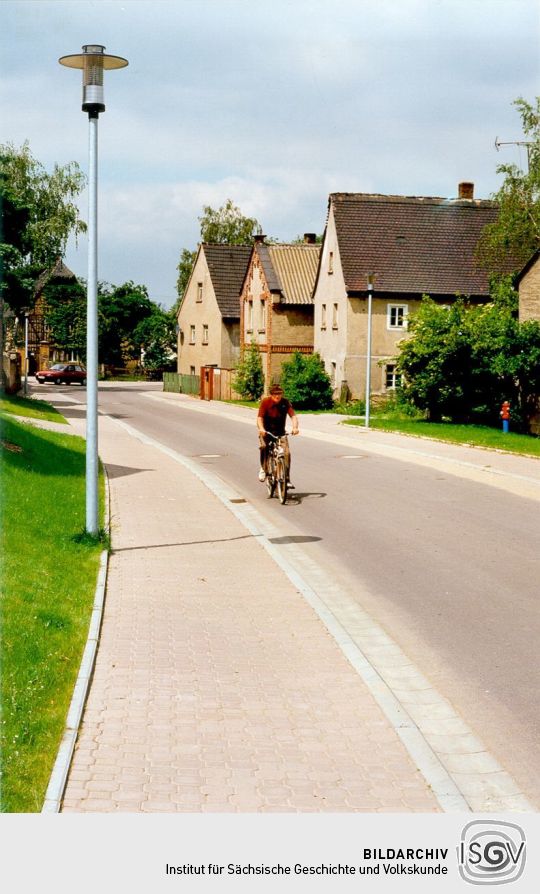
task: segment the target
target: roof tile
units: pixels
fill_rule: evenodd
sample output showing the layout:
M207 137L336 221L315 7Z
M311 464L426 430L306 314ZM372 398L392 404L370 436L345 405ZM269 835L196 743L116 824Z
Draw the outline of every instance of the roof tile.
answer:
M432 197L412 197L346 193L333 193L329 199L334 211L340 254L347 291L366 291L368 272L376 273L375 289L384 292L448 295L457 294L483 296L488 294L488 273L475 262L474 253L483 227L497 218L497 207L494 202L483 200L447 199Z
M216 298L222 317L239 319L240 314L240 305L239 296L253 246L203 243L203 247L213 285Z

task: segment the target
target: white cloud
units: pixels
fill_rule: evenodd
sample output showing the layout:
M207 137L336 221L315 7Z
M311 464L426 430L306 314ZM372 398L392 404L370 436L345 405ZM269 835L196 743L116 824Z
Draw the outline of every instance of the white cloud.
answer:
M257 217L268 234L286 239L305 231L324 229L328 192L353 190L412 194L453 195L460 179L473 179L481 196L497 189L495 139L520 139L519 118L511 103L520 94L532 100L538 87L538 0L335 0L273 0L272 4L241 0L165 0L121 2L83 0L2 2L0 112L4 126L2 139L20 144L27 138L34 154L45 166L75 160L87 168L87 123L80 109L81 73L58 66L58 56L79 50L83 42L102 41L110 52L128 57L129 68L105 75L106 114L100 117L100 273L112 283L132 279L148 284L155 296L173 299L179 250L196 243L202 205L218 206L229 197L247 214ZM84 275L86 264L83 242L78 252L70 250L75 272ZM507 147L503 160L518 159L518 150ZM86 217L86 198L80 204Z

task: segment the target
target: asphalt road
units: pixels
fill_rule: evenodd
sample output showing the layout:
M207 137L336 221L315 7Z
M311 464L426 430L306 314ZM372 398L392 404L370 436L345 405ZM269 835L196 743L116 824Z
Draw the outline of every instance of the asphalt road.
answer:
M301 437L292 440L293 459L292 478L297 488L286 507L267 499L265 487L257 481L258 459L256 432L244 424L183 408L180 403L152 400L140 393L153 387L110 385L100 391L100 411L116 417L206 467L226 481L260 512L272 521L349 592L356 592L363 605L456 709L535 804L540 806L540 762L538 717L539 661L540 502L415 464ZM69 396L84 401L85 391L70 387Z

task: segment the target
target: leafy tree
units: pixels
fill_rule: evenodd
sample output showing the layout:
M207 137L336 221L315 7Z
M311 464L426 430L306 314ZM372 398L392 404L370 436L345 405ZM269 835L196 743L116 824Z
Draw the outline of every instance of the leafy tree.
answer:
M514 421L525 429L540 390L540 324L518 323L511 307L503 301L474 307L459 299L450 309L440 306L425 296L419 310L409 321L409 338L401 343L397 366L404 378L403 395L410 404L426 413L429 419L436 421L446 418L454 422L479 422L498 425L498 414L503 400L510 400L514 413Z
M86 319L87 313L85 287L78 281L64 283L48 283L43 290L43 294L45 301L45 319L50 331L51 341L67 350L76 352L84 361L86 354Z
M227 199L223 206L216 210L209 206L203 206L203 214L199 219L200 225L201 241L216 244L226 244L245 245L250 244L255 231L262 232L258 220L243 215L238 207L234 205L231 199Z
M210 206L203 206L203 215L198 218L200 225L200 241L215 244L250 244L254 232L262 232L260 225L256 219L244 216L231 199L227 199L225 203L218 209L214 209ZM184 248L181 253L179 262L177 266L178 274L177 284L178 300L174 309L177 312L183 298L191 273L197 252Z
M540 97L536 97L535 106L520 98L514 102L520 114L527 145L528 169L525 173L515 164L500 164L496 172L505 176L501 189L491 197L498 203L499 211L497 220L485 227L477 248L477 259L492 275L519 271L540 246Z
M173 313L165 311L156 304L151 314L143 319L135 328L133 335L133 342L138 346L140 350L144 350L144 365L146 369L158 371L176 369L175 353L176 349L176 322Z
M3 227L0 236L0 288L3 298L18 315L24 306L33 306L35 282L41 270L52 267L57 258L64 255L69 236L85 232L86 226L80 219L75 199L84 187L85 178L75 161L64 166L55 165L52 173L48 173L32 155L26 142L20 149L8 144L0 144L0 203L3 221Z
M140 346L133 337L137 326L145 319L154 313L156 306L148 296L147 287L129 281L119 286L109 286L100 282L98 289L98 302L100 357L100 362L116 366L123 366L129 359L137 359L140 354Z
M237 368L235 378L233 384L234 389L245 398L251 400L258 400L262 395L264 388L264 376L261 357L259 349L254 341L251 345L245 348L240 362Z
M318 354L307 355L295 352L291 360L282 364L281 384L287 397L297 409L330 409L333 405L332 388L330 378L325 369L324 364Z

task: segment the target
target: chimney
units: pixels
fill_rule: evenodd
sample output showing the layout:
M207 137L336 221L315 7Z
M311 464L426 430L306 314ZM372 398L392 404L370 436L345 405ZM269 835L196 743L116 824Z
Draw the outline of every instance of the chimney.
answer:
M305 233L303 239L304 243L307 244L315 244L316 242L316 234L314 233Z
M465 199L470 200L474 199L474 183L470 182L460 182L458 188L458 195L459 199Z
M262 234L255 234L254 237L254 244L260 244L264 243L266 236Z

